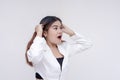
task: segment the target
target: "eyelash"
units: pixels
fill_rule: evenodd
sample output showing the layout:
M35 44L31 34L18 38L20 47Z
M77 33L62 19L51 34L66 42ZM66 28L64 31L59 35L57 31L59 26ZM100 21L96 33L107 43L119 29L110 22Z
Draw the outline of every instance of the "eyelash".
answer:
M56 27L53 29L57 30L59 28ZM60 29L63 29L63 27L60 27Z
M63 27L60 27L60 29L63 29Z
M57 30L57 28L53 28L56 30Z

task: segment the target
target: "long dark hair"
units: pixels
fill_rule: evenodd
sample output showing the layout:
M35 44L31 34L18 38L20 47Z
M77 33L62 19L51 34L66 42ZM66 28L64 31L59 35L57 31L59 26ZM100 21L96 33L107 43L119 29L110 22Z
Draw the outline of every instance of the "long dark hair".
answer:
M55 16L47 16L45 17L41 20L39 24L42 24L43 26L43 31L48 31L49 27L56 21L60 21L61 23L62 25L62 23L61 19ZM33 42L34 38L35 38L37 33L35 32L34 32L31 39L30 40L27 45L25 54L26 62L31 66L33 66L32 62L30 62L28 61L27 52L30 48L30 47ZM43 36L44 38L44 35Z

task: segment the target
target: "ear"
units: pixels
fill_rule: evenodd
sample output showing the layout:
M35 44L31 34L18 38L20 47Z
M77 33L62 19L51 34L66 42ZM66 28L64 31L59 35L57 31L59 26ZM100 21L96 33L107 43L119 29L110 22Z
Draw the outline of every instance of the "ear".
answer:
M47 37L47 31L44 31L43 34L44 37Z

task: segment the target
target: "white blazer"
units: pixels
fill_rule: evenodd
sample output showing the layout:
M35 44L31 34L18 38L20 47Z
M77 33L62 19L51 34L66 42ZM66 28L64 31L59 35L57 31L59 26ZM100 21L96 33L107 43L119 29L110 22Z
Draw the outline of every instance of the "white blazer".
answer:
M40 37L36 36L33 42L33 43L30 48L27 52L28 60L33 63L33 66L35 70L35 72L37 72L41 75L44 80L65 80L65 78L68 67L69 58L77 53L81 53L83 51L87 49L91 46L91 41L86 40L84 37L76 33L76 34L71 37L70 37L69 41L64 42L58 45L57 45L60 52L60 53L64 55L64 58L62 66L62 70L61 71L60 65L53 54L51 50L47 44L45 39Z

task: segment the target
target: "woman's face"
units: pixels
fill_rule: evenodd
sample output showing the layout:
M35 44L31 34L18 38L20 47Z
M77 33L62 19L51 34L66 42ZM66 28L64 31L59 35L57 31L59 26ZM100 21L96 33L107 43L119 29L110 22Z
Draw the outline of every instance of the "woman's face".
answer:
M47 32L45 32L46 40L51 43L54 44L60 44L62 40L62 32L63 34L62 27L63 29L61 22L59 21L55 21L49 28Z

